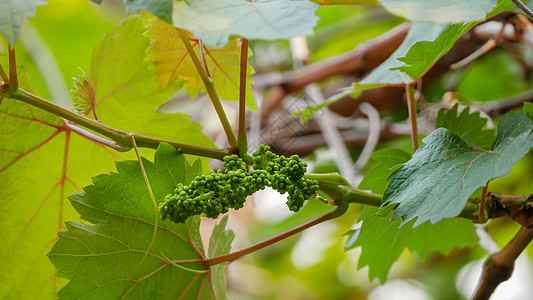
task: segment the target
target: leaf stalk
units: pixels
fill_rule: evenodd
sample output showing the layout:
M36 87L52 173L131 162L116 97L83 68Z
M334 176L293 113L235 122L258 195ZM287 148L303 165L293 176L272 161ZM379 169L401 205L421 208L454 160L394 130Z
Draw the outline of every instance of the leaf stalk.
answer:
M9 82L8 94L12 94L18 90L18 78L16 65L16 61L15 50L14 46L10 46L8 51L9 55L9 69L10 73Z
M333 210L315 219L301 225L293 228L285 232L246 248L224 255L208 259L203 262L205 267L208 267L219 264L235 260L243 256L259 250L292 236L304 230L329 220L334 219L343 215L347 211L348 205L346 204L340 206Z
M240 68L239 101L239 108L238 131L238 144L239 154L243 154L247 153L247 144L246 121L246 99L247 77L247 71L248 49L248 40L243 37L241 44Z
M202 64L193 49L188 36L186 32L182 29L176 28L189 54L206 88L207 93L210 99L221 122L227 136L230 146L234 147L238 147L238 142L236 137L231 126L222 106L221 101L215 89L213 79L209 77L204 68Z
M9 83L9 79L2 66L1 64L0 67L0 76L5 83Z
M416 110L416 104L414 84L407 84L406 87L407 102L408 106L409 117L411 125L411 133L413 148L415 152L418 148L419 146L418 139L417 125Z

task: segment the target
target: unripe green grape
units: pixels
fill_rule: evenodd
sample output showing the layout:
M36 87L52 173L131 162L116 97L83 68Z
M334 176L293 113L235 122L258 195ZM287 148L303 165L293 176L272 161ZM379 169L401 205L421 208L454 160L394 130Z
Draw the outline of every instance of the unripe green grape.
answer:
M178 223L184 222L188 217L195 215L204 215L211 218L216 218L221 214L226 213L230 208L238 209L243 207L247 197L268 186L282 193L288 192L287 205L291 211L297 211L302 207L304 202L315 194L318 189L318 181L303 178L308 166L296 155L289 157L279 156L271 152L268 146L260 145L259 149L253 154L252 163L253 168L249 173L245 162L235 154L223 157L223 166L227 169L224 171L220 170L214 171L207 175L199 175L188 185L178 184L174 194L167 195L160 207L162 218L171 220Z

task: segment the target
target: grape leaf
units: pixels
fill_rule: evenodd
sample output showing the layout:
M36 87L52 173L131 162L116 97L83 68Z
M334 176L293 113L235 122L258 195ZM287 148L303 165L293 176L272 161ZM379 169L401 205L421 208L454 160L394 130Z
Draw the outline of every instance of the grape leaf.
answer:
M155 242L147 253L153 233L155 213L138 161L123 161L117 163L118 173L105 174L94 177L93 184L84 188L84 192L71 195L69 199L82 218L95 225L67 222L67 232L60 232L58 240L48 255L51 261L58 269L58 275L71 280L58 294L58 299L67 299L88 297L95 298L122 298L126 297L141 299L151 298L166 299L196 299L200 295L208 299L216 297L212 286L215 274L210 270L204 273L194 272L171 264L169 260L184 267L199 271L203 263L185 261L206 259L199 231L199 218L193 218L182 224L176 224L168 221L159 223ZM160 202L168 193L172 193L178 183L187 184L191 174L186 174L186 170L194 175L201 175L200 164L190 166L185 157L168 144L161 144L155 154L154 164L143 158L143 163L155 197ZM215 229L211 239L219 243L221 239L232 235L224 231L225 221ZM217 280L224 281L223 272L216 272ZM219 254L226 254L230 247L219 248ZM221 243L229 243L225 239Z
M495 137L495 133L493 129L489 129L485 128L487 121L487 119L481 117L479 112L469 113L469 107L467 107L459 114L457 113L458 109L458 103L449 110L443 109L439 110L436 122L436 127L438 128L442 127L447 129L456 134L465 140L470 142L475 145L484 149L489 149Z
M378 278L381 282L385 282L389 270L392 265L399 257L405 248L415 251L425 260L429 252L436 250L448 255L453 247L462 247L475 245L477 241L474 224L470 221L465 219L456 219L444 220L436 224L426 223L418 227L404 226L400 228L400 221L389 221L392 211L388 211L384 216L378 215L378 209L366 206L358 221L363 222L360 228L350 234L345 248L347 250L360 246L362 251L358 264L359 268L369 266L369 279ZM411 156L406 152L399 149L385 149L375 152L371 157L379 163L366 174L359 188L368 189L375 193L382 194L387 185L386 177L401 164L407 162Z
M149 12L167 22L170 23L172 22L172 9L173 5L172 4L173 0L123 0L124 4L129 8L138 13L141 10L145 10ZM101 4L102 0L90 0L95 3Z
M322 5L338 5L336 4L345 5L380 5L378 1L379 0L310 0L313 2Z
M359 186L359 189L368 190L378 194L383 194L386 188L388 183L386 180L395 167L408 161L412 155L400 149L388 148L390 149L385 149L374 152L370 158L379 162L376 165L366 173Z
M17 40L23 23L26 17L33 17L36 11L36 7L40 5L46 5L46 0L0 0L0 31L10 46L13 46Z
M231 249L231 244L235 236L234 232L230 230L225 230L226 225L228 219L226 214L221 220L215 227L212 235L210 239L209 246L208 254L210 258L220 256L229 253ZM227 263L223 263L211 267L212 280L211 282L214 288L214 294L216 295L215 299L224 299L226 294L226 285L224 273L224 269Z
M306 0L258 0L254 1L240 0L192 0L188 1L175 1L173 11L173 24L180 28L187 29L209 46L219 48L224 46L232 36L239 36L249 39L260 39L269 40L286 39L296 36L313 34L312 28L316 25L318 18L314 13L319 6Z
M147 14L142 14L147 29L145 36L151 40L151 44L147 51L148 57L153 60L155 73L161 86L167 86L180 78L185 79L185 85L191 98L196 97L199 92L206 92L206 88L175 27ZM217 93L224 100L236 101L239 97L240 61L241 42L235 38L222 48L216 49L204 46L206 64L212 76ZM247 75L246 105L255 112L256 106L250 86L253 82L251 76L254 72L253 67L247 66ZM193 47L197 56L200 57L198 40L193 40Z
M210 147L215 147L214 143L201 133L201 127L197 124L189 121L189 115L182 113L175 113L171 114L156 112L157 108L164 103L169 101L169 97L180 87L175 85L167 88L161 88L154 78L154 74L150 67L150 63L146 62L145 52L149 45L149 40L143 36L144 26L140 17L132 16L124 21L107 35L95 48L91 62L90 76L96 91L96 105L99 118L104 123L114 127L147 135L151 137Z
M417 0L379 0L382 6L394 14L415 22L427 22L443 24L467 22L483 20L488 13L497 5L496 0L488 0L484 1L474 0L464 0L460 1L452 0L435 1Z
M124 2L128 7L137 12L138 12L142 9L147 11L158 17L166 22L171 23L172 21L172 10L173 5L172 4L173 0L124 0Z
M57 236L57 232L64 229L64 220L77 220L78 215L65 199L68 194L79 192L82 186L90 183L90 175L102 173L112 168L116 160L132 157L133 153L119 153L89 140L72 130L60 119L39 109L11 99L3 99L0 109L0 196L0 234L4 240L0 247L0 283L0 298L52 298L67 281L55 276L55 269L45 257ZM138 18L132 17L113 29L96 48L92 63L91 78L97 90L98 115L106 125L175 141L210 147L215 145L201 133L201 126L190 121L186 114L165 114L154 111L167 100L173 90L160 88L147 63L143 64L149 41L141 35L144 29ZM6 53L0 53L0 64L7 65ZM21 80L20 87L31 90L29 82ZM19 69L19 79L25 79L24 73Z
M404 85L412 82L424 74L441 57L449 50L460 37L474 25L470 23L466 24L462 24L444 25L431 23L416 22L412 24L408 34L400 46L388 59L375 69L366 77L354 86L354 91L358 90L374 88L386 85Z
M476 21L465 22L468 20L478 20L477 14L486 13L484 19L506 10L514 5L506 0L491 1L482 3L478 1L463 1L459 4L455 1L422 1L414 0L402 1L384 0L380 3L384 6L388 5L392 8L398 5L402 7L401 11L407 14L423 15L422 11L434 10L432 14L426 14L426 16L440 15L441 11L437 7L445 8L451 13L443 13L442 16L448 18L448 22L440 22L438 17L427 17L428 22L420 21L415 18L406 37L398 49L386 60L361 81L348 88L344 89L344 92L353 92L385 86L403 86L414 82L426 73L442 56L446 54L460 37L481 21ZM464 15L456 9L455 5L464 5L470 7ZM464 23L453 23L456 17L465 21ZM473 7L478 7L480 12L473 12ZM468 17L469 14L476 15L476 17Z
M473 222L466 219L457 218L444 220L436 224L425 223L415 228L408 226L400 227L400 220L389 221L392 211L386 217L376 216L378 208L366 206L359 219L363 222L353 247L360 246L362 251L358 263L358 269L368 265L370 280L377 278L382 282L386 281L387 275L393 263L398 259L405 248L418 253L423 260L427 259L429 252L438 251L446 255L455 247L470 247L476 245L478 240ZM407 224L412 225L413 221Z
M529 118L533 120L533 104L528 102L524 102L524 109L523 107L524 112Z
M417 217L414 227L429 220L434 223L446 218L456 217L461 211L470 195L480 187L485 186L489 180L503 176L510 172L513 165L525 155L533 145L533 121L523 113L508 113L499 122L497 128L497 136L489 152L470 143L446 129L442 128L437 129L423 140L426 144L417 150L410 161L390 175L389 180L391 181L384 194L384 205L391 204L400 204L393 214L392 219L402 218L402 225Z

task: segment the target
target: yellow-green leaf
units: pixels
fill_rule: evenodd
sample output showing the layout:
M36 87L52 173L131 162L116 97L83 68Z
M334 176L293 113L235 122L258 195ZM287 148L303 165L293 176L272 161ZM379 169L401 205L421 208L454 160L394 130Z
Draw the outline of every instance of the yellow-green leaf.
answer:
M206 92L205 87L194 64L177 31L174 26L147 14L142 14L147 27L145 35L151 40L151 44L147 51L149 59L153 60L155 73L161 86L168 86L180 78L185 79L185 86L191 98L196 97L199 92ZM207 67L210 73L219 96L224 100L237 101L239 96L240 57L241 45L240 40L234 39L221 49L215 49L204 45L203 50ZM247 71L248 77L247 81L246 104L251 110L256 110L253 96L250 86L254 82L250 75L255 72L249 65ZM200 46L199 41L191 36L190 39L197 56L200 57Z

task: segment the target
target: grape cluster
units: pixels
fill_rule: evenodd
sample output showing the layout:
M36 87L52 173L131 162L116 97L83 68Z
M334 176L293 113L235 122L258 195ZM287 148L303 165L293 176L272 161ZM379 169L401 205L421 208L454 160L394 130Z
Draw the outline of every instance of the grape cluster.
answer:
M253 155L253 168L249 173L245 162L236 155L225 156L223 163L226 170L211 171L209 175L198 175L189 185L179 184L176 189L174 194L167 195L160 206L161 215L163 219L169 219L177 223L182 223L190 216L203 214L207 217L215 218L231 209L238 209L242 208L247 197L266 187L271 187L281 193L288 193L287 205L291 211L298 211L303 205L304 201L313 196L318 189L318 181L304 178L307 168L307 164L301 161L297 155L289 157L279 156L271 152L268 146L261 145Z

